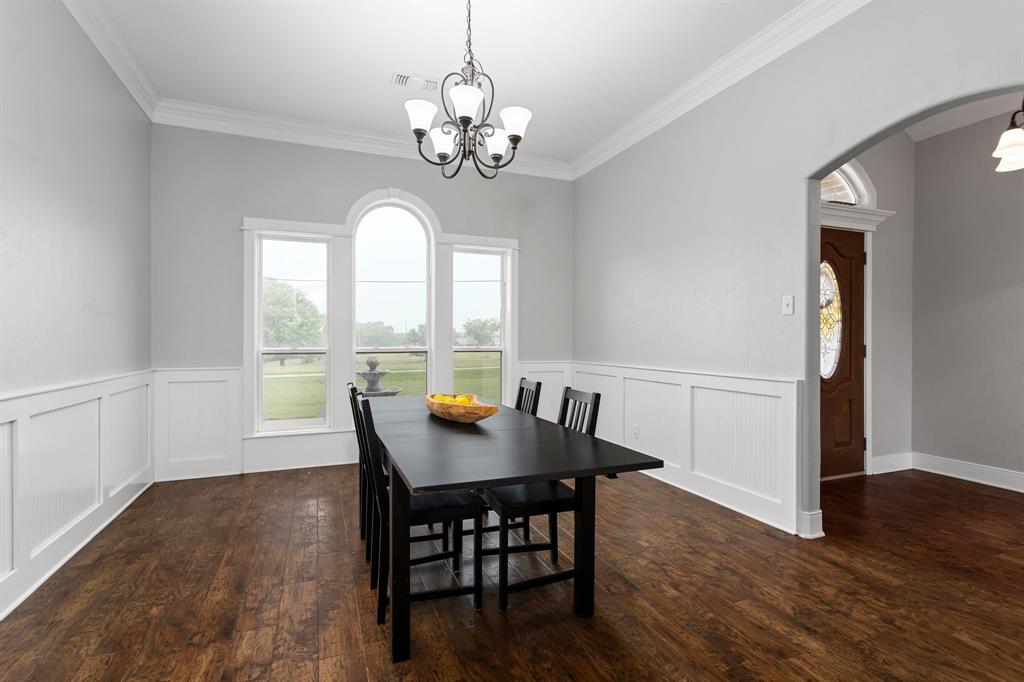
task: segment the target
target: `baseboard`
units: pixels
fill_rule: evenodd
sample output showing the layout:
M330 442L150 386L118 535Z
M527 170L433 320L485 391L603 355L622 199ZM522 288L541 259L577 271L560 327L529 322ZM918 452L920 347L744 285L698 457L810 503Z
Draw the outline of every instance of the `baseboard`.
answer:
M323 433L300 434L278 437L252 437L243 439L242 447L243 457L243 473L250 473L329 466L354 463L358 461L358 450L354 429Z
M913 467L913 453L909 452L903 453L894 453L885 455L873 456L871 463L872 465L871 474L881 474L912 469Z
M824 537L823 526L823 518L821 510L811 512L802 511L798 512L798 533L799 537L807 539L815 539Z
M912 456L914 469L974 482L991 486L1024 493L1024 472L996 467L948 458L918 452L914 452Z

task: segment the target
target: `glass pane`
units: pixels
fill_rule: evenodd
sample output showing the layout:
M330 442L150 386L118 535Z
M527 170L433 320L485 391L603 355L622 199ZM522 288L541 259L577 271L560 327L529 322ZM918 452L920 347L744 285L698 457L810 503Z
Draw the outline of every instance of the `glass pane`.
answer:
M842 348L842 307L839 286L835 272L829 262L821 262L820 267L820 300L819 305L820 327L820 373L823 378L830 378L834 373L838 364Z
M261 304L264 348L321 348L326 346L327 273L327 248L326 243L264 239L262 243L262 299Z
M264 425L272 429L301 428L326 424L326 356L322 353L298 354L269 354L263 354L262 371L262 404Z
M454 390L459 393L475 393L482 401L500 404L501 400L501 359L502 353L497 351L490 351L468 352L463 351L454 353Z
M454 332L453 337L455 347L498 346L502 344L501 332L502 322L501 318L503 289L502 282L502 254L456 252L454 256L453 313Z
M821 181L821 191L820 200L824 202L831 202L848 204L852 205L856 205L856 197L850 185L847 181L840 173L833 171Z
M427 287L426 283L371 283L361 282L356 284L356 347L380 348L409 346L426 347Z
M355 354L355 362L356 386L368 396L388 396L392 395L415 396L425 395L427 391L427 352L386 353L367 352Z
M424 229L418 220L408 211L394 207L383 207L371 211L359 223L356 233L355 253L356 257L356 281L410 281L425 282L427 278L427 239Z

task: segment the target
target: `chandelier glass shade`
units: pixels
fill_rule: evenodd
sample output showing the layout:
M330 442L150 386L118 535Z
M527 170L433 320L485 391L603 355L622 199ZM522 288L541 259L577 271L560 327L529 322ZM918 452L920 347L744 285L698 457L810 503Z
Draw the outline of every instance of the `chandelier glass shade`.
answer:
M1000 137L996 148L993 152L992 156L1000 160L996 168L996 172L1008 172L1024 169L1024 101L1020 109L1011 113L1009 126Z
M497 176L499 170L511 165L533 114L522 106L508 106L498 113L504 127L497 127L490 122L494 98L494 83L473 54L471 38L471 6L467 1L467 40L463 67L458 71L450 73L442 80L440 91L443 117L438 126L433 125L439 108L433 102L419 99L406 101L405 105L411 130L416 140L419 155L431 165L439 166L444 178L454 178L466 162L471 162L483 178L492 179ZM433 150L431 155L424 151L423 144L428 137Z

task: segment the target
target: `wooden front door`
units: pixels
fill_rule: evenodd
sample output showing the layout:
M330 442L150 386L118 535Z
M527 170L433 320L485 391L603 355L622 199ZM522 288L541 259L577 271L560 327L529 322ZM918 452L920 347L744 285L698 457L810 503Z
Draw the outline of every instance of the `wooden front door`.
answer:
M864 300L864 270L865 258L863 233L823 227L821 231L821 263L820 267L821 289L819 305L821 344L821 477L826 478L864 472L864 456L866 445L864 427L864 359L865 355L863 306Z

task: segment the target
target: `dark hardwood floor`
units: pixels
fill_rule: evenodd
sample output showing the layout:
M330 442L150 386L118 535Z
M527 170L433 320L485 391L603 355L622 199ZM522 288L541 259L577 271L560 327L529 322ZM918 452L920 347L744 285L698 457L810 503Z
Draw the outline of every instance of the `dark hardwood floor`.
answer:
M573 616L571 582L513 595L507 615L496 610L496 558L485 558L485 610L476 613L469 597L413 604L413 660L391 665L385 627L374 624L374 601L356 525L356 471L354 465L158 484L142 496L0 625L0 678L5 680L196 679L750 679L1024 679L1024 496L916 471L826 483L822 492L827 538L803 541L637 473L598 482L598 596L593 620ZM414 568L414 588L449 583L453 578L442 564ZM517 570L526 577L551 570L543 556L514 555ZM570 565L572 518L563 518L563 565ZM546 523L536 523L533 536L544 537Z

